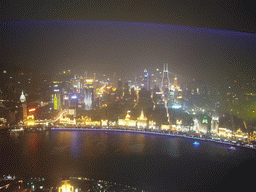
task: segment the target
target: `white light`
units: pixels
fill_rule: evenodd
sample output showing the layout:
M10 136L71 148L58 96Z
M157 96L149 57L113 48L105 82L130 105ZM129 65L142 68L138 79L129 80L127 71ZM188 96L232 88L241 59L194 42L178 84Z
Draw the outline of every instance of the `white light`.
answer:
M68 100L69 99L68 96L65 95L64 98L64 100Z
M177 109L181 108L181 105L173 105L172 108Z

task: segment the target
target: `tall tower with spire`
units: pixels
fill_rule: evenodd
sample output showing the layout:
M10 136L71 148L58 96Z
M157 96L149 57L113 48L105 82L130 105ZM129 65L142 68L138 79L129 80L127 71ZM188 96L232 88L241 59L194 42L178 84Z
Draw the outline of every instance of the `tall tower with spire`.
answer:
M164 93L167 88L169 91L170 87L170 81L169 77L168 64L164 64L163 72L162 85L162 92Z
M22 89L22 93L20 97L20 100L22 104L23 112L23 124L26 125L27 119L27 107L26 98Z
M169 100L170 92L170 81L169 77L168 64L164 64L163 74L162 83L162 90L163 98L165 102L165 104L167 104Z

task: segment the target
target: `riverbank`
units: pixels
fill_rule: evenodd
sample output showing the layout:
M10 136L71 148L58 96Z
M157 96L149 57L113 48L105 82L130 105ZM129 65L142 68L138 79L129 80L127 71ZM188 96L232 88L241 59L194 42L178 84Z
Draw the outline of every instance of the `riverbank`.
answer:
M114 132L124 132L133 133L150 134L162 136L179 137L194 140L200 141L213 142L222 144L230 146L247 148L252 149L256 149L256 147L252 146L253 145L248 146L242 145L236 143L230 142L226 142L219 140L203 138L190 136L186 135L167 133L161 133L145 131L130 130L116 129L108 129L104 128L98 129L100 128L95 129L89 128L65 128L67 127L59 128L61 127L55 128L54 127L50 129L52 130L69 131L91 131Z

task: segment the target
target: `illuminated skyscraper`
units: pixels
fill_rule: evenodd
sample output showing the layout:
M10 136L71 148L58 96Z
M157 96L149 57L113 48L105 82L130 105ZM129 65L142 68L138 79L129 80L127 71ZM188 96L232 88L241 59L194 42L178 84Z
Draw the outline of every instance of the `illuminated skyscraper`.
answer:
M177 76L175 74L174 81L174 82L172 86L171 87L171 95L173 95L171 99L170 97L171 102L172 104L172 102L176 104L181 104L182 100L182 90L178 84Z
M168 64L164 64L163 74L162 83L162 95L163 93L165 103L167 104L168 100L169 102L170 90L170 81L169 77Z
M84 98L85 110L91 110L93 108L94 102L94 88L93 84L94 80L92 79L87 79L86 80L85 79L86 85L84 89Z
M155 105L159 105L163 104L162 101L162 93L161 93L159 88L156 86L153 88L153 100Z
M142 83L144 87L147 91L150 91L150 76L146 69L145 68L143 75L143 79Z
M52 86L53 87L52 98L53 106L54 110L59 110L61 109L62 97L62 91L63 87L62 85L62 81L53 81Z
M93 88L85 88L84 102L85 104L85 110L91 110L93 106L93 96L94 98Z
M168 64L164 64L163 72L162 83L162 93L164 93L167 88L169 91L170 87L170 81L169 77Z
M54 110L58 110L58 99L56 94L54 94Z
M174 88L177 89L177 84L178 86L177 82L177 78L175 74L174 83Z

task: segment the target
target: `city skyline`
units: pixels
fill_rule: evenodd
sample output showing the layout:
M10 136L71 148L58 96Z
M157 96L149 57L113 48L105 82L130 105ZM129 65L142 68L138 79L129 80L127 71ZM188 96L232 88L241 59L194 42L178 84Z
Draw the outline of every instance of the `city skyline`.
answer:
M4 30L3 43L3 50L1 53L1 58L2 71L10 65L22 68L28 68L32 71L41 71L47 73L71 69L77 73L85 71L96 71L96 73L110 73L105 75L111 76L114 72L122 78L126 76L127 72L132 73L146 69L151 72L153 68L161 68L164 63L169 63L169 70L175 74L192 79L196 77L207 82L220 82L220 79L226 76L239 75L251 78L256 75L253 71L256 58L254 53L256 41L255 34L246 33L224 30L199 28L194 27L139 23L117 22L86 21L1 21Z

